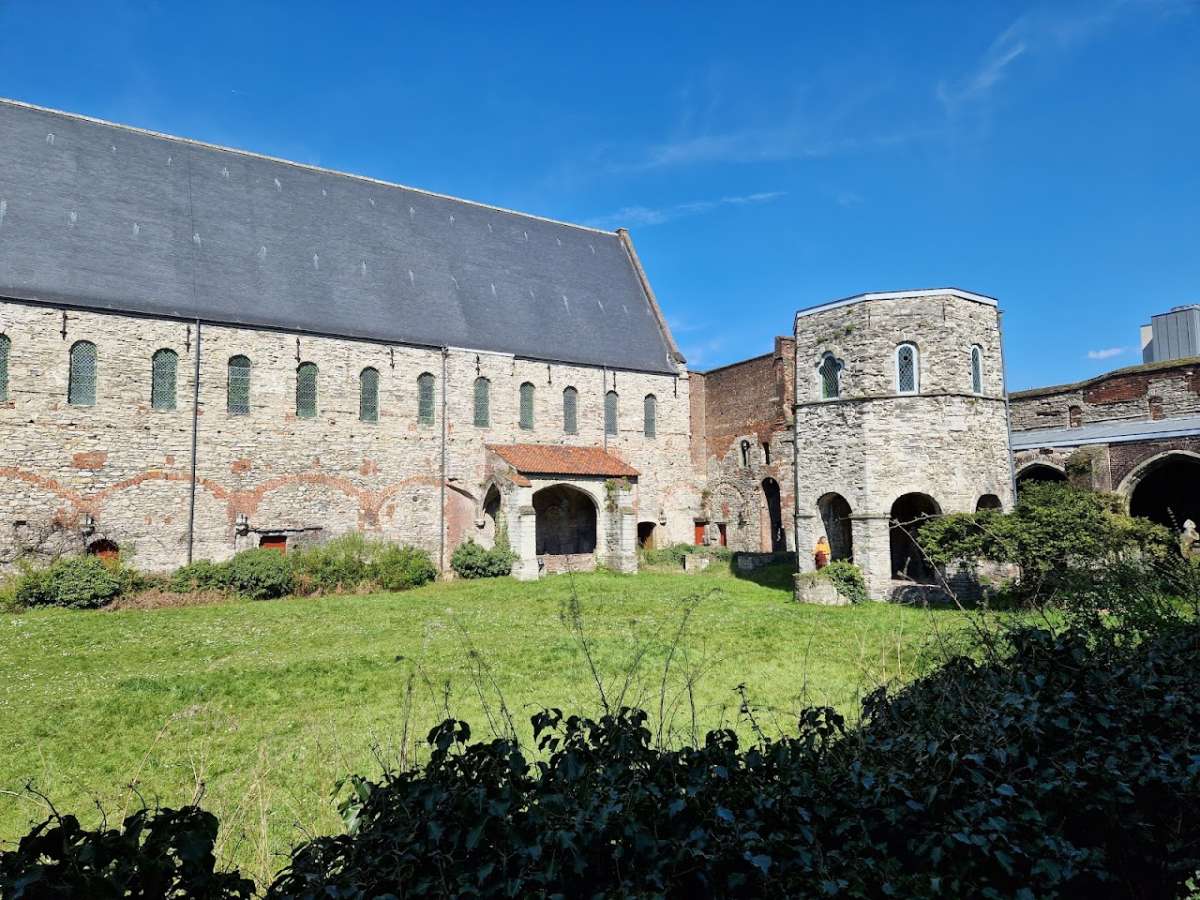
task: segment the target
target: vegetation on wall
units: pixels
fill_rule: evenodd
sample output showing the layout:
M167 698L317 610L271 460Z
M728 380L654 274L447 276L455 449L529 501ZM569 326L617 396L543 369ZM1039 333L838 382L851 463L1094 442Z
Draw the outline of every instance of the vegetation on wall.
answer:
M838 560L829 563L817 572L818 576L825 578L833 583L839 594L853 603L859 603L866 602L869 598L865 580L861 570L856 564L843 560Z

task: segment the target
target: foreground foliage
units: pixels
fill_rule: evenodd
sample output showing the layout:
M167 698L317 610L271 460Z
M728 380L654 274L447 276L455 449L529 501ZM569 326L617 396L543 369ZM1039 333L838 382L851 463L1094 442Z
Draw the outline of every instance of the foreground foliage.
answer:
M492 548L486 548L470 539L456 547L451 558L451 568L460 578L469 579L501 577L511 574L512 567L518 556L511 551L503 531L497 535L496 545Z
M119 595L125 582L119 561L108 562L96 556L62 557L44 568L26 568L16 576L12 590L15 601L20 605L30 606L53 605L76 609L98 608Z

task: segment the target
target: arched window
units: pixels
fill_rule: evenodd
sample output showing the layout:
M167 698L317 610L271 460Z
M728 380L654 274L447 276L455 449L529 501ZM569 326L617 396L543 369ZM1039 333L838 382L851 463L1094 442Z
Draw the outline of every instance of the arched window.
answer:
M11 343L10 339L4 334L0 334L0 402L9 400L8 381L8 366Z
M749 467L750 463L750 442L747 440L742 440L740 444L741 461L742 467Z
M1082 426L1082 408L1077 405L1071 405L1068 409L1068 422L1070 428L1078 428Z
M379 410L379 374L377 370L371 367L366 367L360 373L360 392L359 415L360 421L373 423L378 422Z
M606 393L605 400L604 414L605 422L605 432L607 435L614 436L618 434L618 406L619 398L617 392L611 390Z
M88 341L78 341L70 348L69 357L68 403L77 406L91 406L95 405L96 385L97 351L95 345Z
M431 425L435 422L434 403L434 392L435 378L430 372L420 374L417 380L418 390L418 423L424 425Z
M490 381L484 377L478 377L474 384L474 425L478 427L488 427L490 423Z
M978 344L971 347L971 378L972 392L976 394L983 394L983 353L982 349Z
M578 430L577 423L578 392L574 387L568 386L563 390L563 429L566 434L576 434Z
M898 393L907 394L914 394L919 392L920 379L918 350L914 344L905 342L899 345L895 352L896 374L896 389Z
M533 383L525 382L520 385L519 392L519 427L530 431L534 426L534 403L535 389Z
M316 364L310 362L300 363L297 369L296 392L296 416L303 418L314 418L317 414L317 390L318 368Z
M655 395L649 393L644 399L644 436L652 438L656 436L656 413L657 401Z
M229 415L248 415L250 411L250 391L251 361L245 355L235 355L228 360L227 369L227 411Z
M831 352L825 352L818 367L818 373L821 399L837 399L840 395L840 376L842 365Z
M178 355L174 350L164 348L155 352L152 357L151 407L156 410L176 410L176 387Z

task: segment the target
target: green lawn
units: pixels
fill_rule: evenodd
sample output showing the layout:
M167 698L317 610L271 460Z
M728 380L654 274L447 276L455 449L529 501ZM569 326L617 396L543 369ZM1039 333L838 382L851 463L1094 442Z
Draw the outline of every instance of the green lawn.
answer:
M798 708L828 703L853 716L860 696L883 681L910 679L932 658L941 637L961 633L964 615L877 604L832 609L794 604L778 572L752 582L723 572L696 576L673 574L559 576L531 584L502 581L445 583L402 594L230 603L148 611L89 612L56 610L0 614L0 841L12 842L45 808L23 788L30 783L59 807L94 822L97 802L115 818L130 804L130 783L150 802L187 803L202 786L204 805L222 817L222 855L261 879L278 868L289 845L307 833L333 831L340 825L330 797L337 779L348 773L376 774L380 763L419 759L426 730L449 712L472 723L475 736L490 737L502 697L526 739L529 715L544 704L594 714L600 698L579 642L560 615L575 588L585 633L608 694L647 707L657 720L661 697L671 739L690 739L694 717L699 733L723 723L748 733L735 687L742 683L766 732L789 730ZM675 640L692 596L699 596L682 639Z

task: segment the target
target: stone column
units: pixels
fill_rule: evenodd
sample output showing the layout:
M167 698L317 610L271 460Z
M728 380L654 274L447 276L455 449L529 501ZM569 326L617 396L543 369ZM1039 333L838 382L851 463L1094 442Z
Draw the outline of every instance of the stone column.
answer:
M510 541L513 551L518 554L518 560L514 563L512 574L519 580L526 581L537 580L539 576L539 569L536 551L536 514L533 505L524 505L518 508L518 524Z
M798 572L811 572L815 570L814 549L822 527L821 520L816 515L809 513L800 513L795 516L795 532L800 545L796 549L798 564Z
M886 600L890 599L891 579L890 516L877 514L851 515L853 551L854 562L862 570L870 598L874 600Z
M637 545L637 517L636 510L631 506L622 506L620 510L619 519L620 534L615 568L622 572L629 573L636 573L638 568Z

